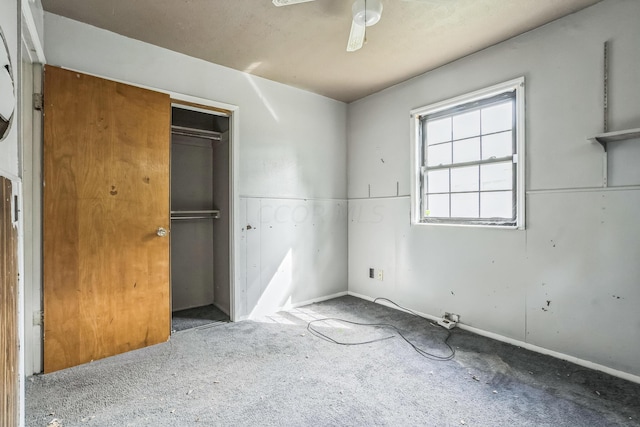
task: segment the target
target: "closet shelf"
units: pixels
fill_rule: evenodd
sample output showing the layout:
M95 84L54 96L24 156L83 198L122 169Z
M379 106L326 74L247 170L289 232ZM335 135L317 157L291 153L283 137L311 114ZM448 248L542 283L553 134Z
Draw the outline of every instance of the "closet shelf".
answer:
M204 219L216 219L220 218L220 210L179 210L173 211L172 209L171 214L171 220L181 220Z
M640 138L640 128L633 128L635 129L630 129L618 131L602 133L589 138L592 142L596 142L602 145L605 152L607 151L607 144L611 142L618 142L633 139Z

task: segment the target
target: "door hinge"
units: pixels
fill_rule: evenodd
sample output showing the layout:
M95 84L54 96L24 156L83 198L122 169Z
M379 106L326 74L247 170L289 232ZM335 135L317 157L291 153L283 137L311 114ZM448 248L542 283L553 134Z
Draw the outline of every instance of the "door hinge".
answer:
M14 218L15 216L14 222L18 222L19 216L19 210L18 199L18 195L14 196Z
M43 325L44 321L44 315L43 311L34 311L33 314L33 326Z
M42 110L44 105L44 101L43 94L39 93L34 93L33 96L33 105L34 109L40 111Z

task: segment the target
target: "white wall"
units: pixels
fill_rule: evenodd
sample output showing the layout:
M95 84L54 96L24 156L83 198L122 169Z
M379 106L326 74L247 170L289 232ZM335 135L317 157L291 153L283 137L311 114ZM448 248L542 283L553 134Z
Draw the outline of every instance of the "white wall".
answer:
M18 54L18 22L17 1L13 0L0 0L0 24L9 49L9 53L12 66L12 73L16 88L19 73L18 66L19 61ZM8 135L0 143L0 174L11 179L16 179L19 175L18 126L17 113L14 113L14 117ZM17 99L19 91L15 91L14 95Z
M48 63L123 81L240 106L239 175L240 212L246 219L261 216L260 205L287 206L291 204L303 204L312 211L337 209L346 204L346 105L330 99L177 53L45 12L45 52ZM326 227L312 228L301 234L291 233L284 238L276 233L261 233L257 239L250 238L245 223L238 232L243 245L240 252L254 254L261 260L256 274L253 264L245 264L264 283L256 288L248 283L247 270L242 270L236 304L240 309L239 318L254 315L259 301L263 310L271 311L288 302L294 304L309 299L321 298L336 292L345 292L347 287L346 243L347 229L346 214L334 221L325 221ZM339 236L333 250L324 252L322 262L308 262L317 254L317 241L325 241L327 235ZM297 228L296 218L282 215L283 227ZM273 280L283 267L292 281ZM279 255L291 253L292 264L283 264ZM278 297L262 298L267 290ZM325 274L326 265L332 265L332 274Z
M636 0L607 0L582 11L361 100L348 106L349 282L349 291L371 297L383 296L421 312L439 316L445 311L458 313L467 325L637 376L640 375L640 275L640 227L636 216L640 205L640 178L637 165L640 158L640 140L628 141L611 148L609 167L613 183L633 186L602 190L602 148L586 139L602 131L603 41L610 40L610 130L640 127L640 3ZM439 226L410 226L409 110L514 78L526 76L527 231ZM384 269L383 282L367 278L369 267Z
M240 208L246 228L242 230L242 238L246 243L246 250L241 261L246 270L246 281L240 291L246 306L241 310L251 317L259 317L269 314L273 307L290 307L301 301L312 301L323 295L334 295L346 292L344 273L347 269L347 201L323 200L274 199L251 197L242 199Z

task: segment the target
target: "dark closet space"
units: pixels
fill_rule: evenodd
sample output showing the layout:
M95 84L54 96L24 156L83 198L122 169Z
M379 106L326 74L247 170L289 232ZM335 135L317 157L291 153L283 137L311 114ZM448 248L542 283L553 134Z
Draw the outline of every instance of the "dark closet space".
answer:
M172 332L229 321L230 307L229 209L230 203L230 167L229 116L221 113L174 104L172 108L171 159L171 258Z

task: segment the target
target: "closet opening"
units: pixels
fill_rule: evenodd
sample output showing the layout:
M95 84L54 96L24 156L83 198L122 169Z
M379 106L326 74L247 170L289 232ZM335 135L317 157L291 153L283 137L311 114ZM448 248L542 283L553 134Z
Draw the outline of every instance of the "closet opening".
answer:
M188 329L214 325L229 321L231 304L230 273L230 171L230 113L221 111L216 111L173 103L171 123L171 231L170 236L171 258L171 281L172 333Z

